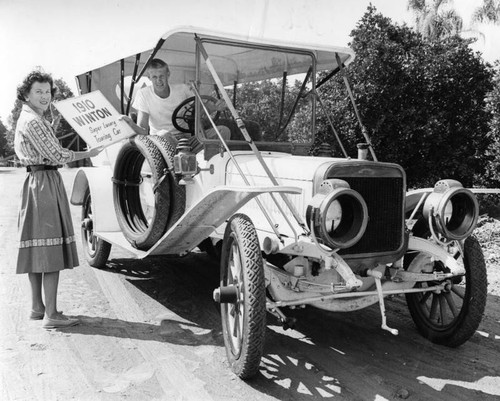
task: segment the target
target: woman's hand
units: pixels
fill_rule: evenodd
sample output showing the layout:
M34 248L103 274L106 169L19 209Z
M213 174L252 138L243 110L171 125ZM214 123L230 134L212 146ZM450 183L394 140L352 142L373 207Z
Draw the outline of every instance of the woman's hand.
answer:
M87 151L88 155L89 158L94 157L98 155L104 148L102 146L98 147L92 148Z
M94 157L98 155L104 148L105 147L99 146L94 148L88 149L84 151L79 151L75 152L75 157L74 159L75 161Z

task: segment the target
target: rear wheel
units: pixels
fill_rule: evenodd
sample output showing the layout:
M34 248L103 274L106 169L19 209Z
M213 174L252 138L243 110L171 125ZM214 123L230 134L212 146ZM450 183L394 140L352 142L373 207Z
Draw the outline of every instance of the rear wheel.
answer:
M105 266L111 250L111 244L95 236L93 232L93 218L91 197L89 188L87 188L84 197L84 201L82 207L82 223L81 228L83 251L88 264L93 267L100 268Z
M220 287L234 287L237 295L235 303L221 303L221 313L224 339L227 357L232 371L242 379L248 379L255 375L258 370L263 351L266 322L266 303L263 261L256 231L250 219L242 214L237 214L231 218L226 227L222 249Z
M476 331L482 319L486 303L487 291L487 279L486 266L482 250L478 241L473 235L465 240L463 247L463 256L456 248L453 254L459 263L464 265L466 274L462 276L451 279L446 289L440 293L434 292L406 294L407 305L417 328L422 335L435 343L452 347L456 347L467 341ZM434 271L446 272L447 268L440 262L434 262ZM437 284L433 281L416 283L416 288L424 288Z

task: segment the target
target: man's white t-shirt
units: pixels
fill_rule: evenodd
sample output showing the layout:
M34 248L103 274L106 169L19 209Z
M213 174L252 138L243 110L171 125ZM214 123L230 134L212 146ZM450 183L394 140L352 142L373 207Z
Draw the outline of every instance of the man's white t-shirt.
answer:
M166 98L162 98L155 94L153 86L144 87L139 90L132 106L137 110L149 114L149 120L150 134L156 134L162 130L177 133L178 131L173 125L172 120L172 116L175 109L179 104L189 97L194 96L191 90L186 84L169 84L170 88L170 95Z

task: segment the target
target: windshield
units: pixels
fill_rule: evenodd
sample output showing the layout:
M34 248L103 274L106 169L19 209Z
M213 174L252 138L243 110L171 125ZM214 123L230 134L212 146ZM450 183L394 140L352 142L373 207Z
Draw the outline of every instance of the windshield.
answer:
M315 110L314 97L305 95L311 89L314 67L314 59L309 53L253 46L246 47L239 44L215 42L203 43L204 49L236 111L243 120L248 131L253 140L259 142L284 142L300 144L312 143L314 126L313 116ZM199 77L200 92L208 93L217 98L222 98L221 90L217 86L205 60L200 56ZM236 124L233 115L226 109L220 113L217 124L229 127L231 131L231 140L244 140L243 136Z

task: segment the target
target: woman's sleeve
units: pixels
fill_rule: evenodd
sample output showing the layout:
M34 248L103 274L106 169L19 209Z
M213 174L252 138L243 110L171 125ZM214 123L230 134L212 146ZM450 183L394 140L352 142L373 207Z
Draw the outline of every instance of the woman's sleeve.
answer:
M43 158L55 164L65 164L75 160L75 153L68 149L62 147L55 136L39 121L35 120L31 120L26 126L25 134L33 146Z

